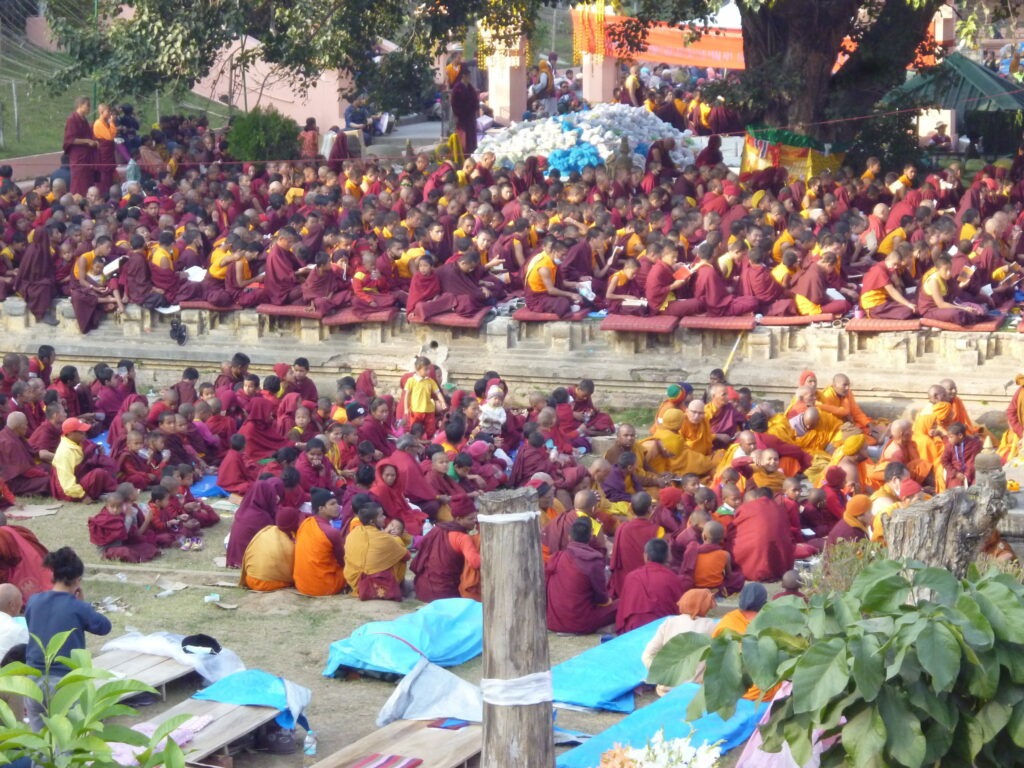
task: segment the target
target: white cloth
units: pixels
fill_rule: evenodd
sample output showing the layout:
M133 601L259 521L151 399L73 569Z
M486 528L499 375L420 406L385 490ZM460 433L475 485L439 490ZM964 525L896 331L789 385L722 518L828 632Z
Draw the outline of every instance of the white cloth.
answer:
M27 644L29 640L29 635L24 617L12 617L5 613L0 613L0 659L4 656L15 646L21 644Z
M154 633L146 636L133 631L108 642L101 648L104 652L118 650L126 650L171 658L181 664L192 667L209 683L215 682L235 672L244 670L245 666L234 652L227 648L222 648L221 652L215 655L202 655L186 653L180 645L185 636L168 633Z

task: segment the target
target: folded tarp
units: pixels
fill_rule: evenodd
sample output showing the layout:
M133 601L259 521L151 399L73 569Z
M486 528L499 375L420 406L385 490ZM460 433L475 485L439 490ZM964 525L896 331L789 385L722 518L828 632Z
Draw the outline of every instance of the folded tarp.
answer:
M229 493L217 485L217 479L216 475L204 475L195 481L190 490L195 497L202 498L227 497Z
M643 748L659 730L663 729L665 740L688 737L694 746L719 742L723 753L744 743L753 732L767 704L743 700L737 703L735 714L727 721L714 714L709 714L691 722L686 721L687 706L700 689L700 684L688 683L675 688L659 700L628 715L615 725L575 748L559 756L556 762L557 768L594 768L600 764L602 755L617 744L624 747Z
M632 712L635 708L633 690L646 679L647 671L640 656L664 619L647 624L590 649L552 668L555 706L564 705L621 712Z
M482 653L482 605L476 601L460 597L433 601L414 612L389 621L370 622L358 628L347 638L331 643L328 663L323 672L324 676L333 677L341 670L352 669L388 674L405 675L411 672L421 658L443 667L452 667L470 660Z
M278 724L286 728L293 728L296 722L304 724L305 719L303 714L311 699L311 690L260 670L244 670L227 676L193 695L194 699L215 701L225 703L252 706L265 706L277 709L281 712L277 719Z

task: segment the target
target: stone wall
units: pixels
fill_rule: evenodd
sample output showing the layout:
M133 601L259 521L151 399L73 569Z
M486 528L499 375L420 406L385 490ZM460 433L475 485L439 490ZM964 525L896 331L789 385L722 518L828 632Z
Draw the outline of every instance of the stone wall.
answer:
M41 343L54 344L62 361L87 365L129 357L138 361L148 386L175 381L183 365L197 366L206 378L237 350L251 355L255 372L268 372L271 365L301 355L310 359L313 376L327 392L338 375L373 367L384 382L393 382L408 369L414 355L427 354L459 387L468 387L485 369L499 370L510 383L513 402L524 403L529 392L589 377L598 382L598 402L607 407L639 407L659 403L666 384L680 380L705 383L710 370L724 365L737 339L737 332L680 329L668 335L601 331L597 320L527 324L499 315L478 331L408 324L403 314L390 323L327 328L314 318L270 318L250 310L221 313L187 308L179 314L188 331L188 342L180 347L169 338L170 317L130 305L121 321L106 317L100 328L85 336L79 333L69 301L62 301L56 310L60 323L55 329L35 322L20 299L14 298L0 304L0 348L32 354ZM831 327L759 327L741 337L729 374L730 382L751 387L757 395L789 401L801 369L817 370L823 387L834 372L849 374L859 400L869 412L893 418L921 404L928 386L945 377L955 378L972 414L993 425L1000 425L1024 351L1024 334L933 331L862 334Z

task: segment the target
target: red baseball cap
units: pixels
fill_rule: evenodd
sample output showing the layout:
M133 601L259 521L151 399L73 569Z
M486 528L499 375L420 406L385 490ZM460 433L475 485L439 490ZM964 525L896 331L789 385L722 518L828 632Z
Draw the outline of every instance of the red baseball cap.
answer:
M62 435L67 435L73 432L86 432L91 428L90 424L76 417L71 417L64 420L62 424Z

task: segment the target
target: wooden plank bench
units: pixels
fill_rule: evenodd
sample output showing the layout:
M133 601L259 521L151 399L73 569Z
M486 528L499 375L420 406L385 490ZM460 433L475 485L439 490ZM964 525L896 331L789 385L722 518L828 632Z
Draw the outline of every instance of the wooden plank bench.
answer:
M582 309L561 319L557 314L539 312L523 307L512 312L512 318L520 322L547 322L570 321L580 321L587 317L590 312L586 309Z
M969 326L961 326L953 323L925 318L920 319L922 327L940 330L946 330L960 332L975 332L979 333L988 332L994 332L998 330L1003 321L1003 317L1001 316L995 318L984 320Z
M679 325L680 328L696 330L725 330L750 331L754 329L756 321L753 315L730 316L718 317L699 315L694 315L681 318Z
M816 314L812 315L776 316L765 316L760 320L760 325L771 327L804 326L808 326L817 323L826 323L830 324L834 321L835 316L831 314Z
M428 721L400 720L391 723L386 726L315 763L311 768L349 768L361 760L373 754L387 754L418 758L423 761L420 768L454 768L465 765L482 751L482 725L473 723L456 731L428 727Z
M322 323L326 326L337 326L358 325L372 323L389 323L395 319L399 310L393 307L379 309L367 314L360 314L348 307L323 318Z
M921 329L921 321L915 318L907 320L862 317L852 319L844 328L849 332L856 333L874 333L898 331L916 331Z
M471 316L466 316L453 312L443 312L424 320L418 320L410 314L409 323L417 325L439 326L443 327L473 329L479 330L484 324L488 315L493 310L489 307L485 307Z
M212 718L212 722L198 732L195 739L183 747L187 763L193 764L214 753L222 751L226 754L228 745L251 733L272 720L278 715L278 710L272 707L241 705L189 698L146 722L152 725L159 725L169 719L179 715L208 716Z
M605 331L666 334L674 332L679 323L679 318L669 315L642 316L620 315L610 314L600 323L600 330Z
M92 666L112 672L117 678L137 680L159 690L162 698L166 699L166 687L168 683L186 676L194 671L192 667L180 663L173 658L127 650L114 650L95 656ZM126 694L126 698L135 694Z

